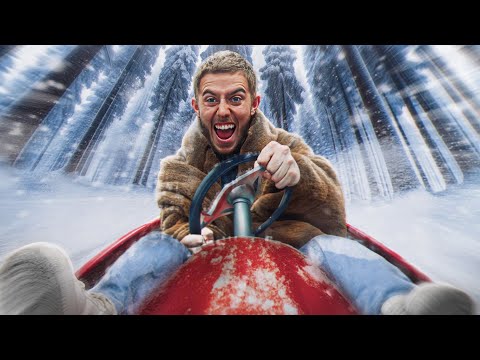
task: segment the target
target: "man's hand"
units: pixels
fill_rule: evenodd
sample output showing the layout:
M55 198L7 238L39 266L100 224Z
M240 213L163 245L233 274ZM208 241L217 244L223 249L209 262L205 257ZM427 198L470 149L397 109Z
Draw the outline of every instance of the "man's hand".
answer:
M212 230L206 227L201 230L201 235L194 235L190 234L185 236L180 242L189 249L192 253L196 253L201 250L201 247L214 241L214 235Z
M266 168L263 177L273 181L278 189L282 189L288 186L294 186L300 181L300 170L295 160L291 154L289 146L282 145L274 141L273 141L263 148L256 161L255 166L261 165Z

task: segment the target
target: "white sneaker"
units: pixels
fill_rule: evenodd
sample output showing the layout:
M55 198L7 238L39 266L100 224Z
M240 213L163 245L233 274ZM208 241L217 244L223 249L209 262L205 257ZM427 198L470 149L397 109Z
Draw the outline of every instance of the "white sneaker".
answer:
M474 315L474 303L470 296L458 289L448 285L429 283L422 283L407 294L397 295L390 298L382 305L381 312L384 315Z
M0 314L65 315L87 315L116 314L115 306L106 296L96 293L90 293L85 290L85 285L75 277L72 264L68 256L62 249L55 245L47 243L35 243L23 247L8 255L0 266Z

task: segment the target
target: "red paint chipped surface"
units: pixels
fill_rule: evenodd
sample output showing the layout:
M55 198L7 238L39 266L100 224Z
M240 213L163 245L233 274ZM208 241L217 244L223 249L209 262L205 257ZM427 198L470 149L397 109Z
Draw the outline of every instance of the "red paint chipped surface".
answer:
M323 271L308 262L302 254L288 245L259 238L228 238L207 246L199 253L191 257L155 295L146 302L140 313L145 314L352 314L356 313Z

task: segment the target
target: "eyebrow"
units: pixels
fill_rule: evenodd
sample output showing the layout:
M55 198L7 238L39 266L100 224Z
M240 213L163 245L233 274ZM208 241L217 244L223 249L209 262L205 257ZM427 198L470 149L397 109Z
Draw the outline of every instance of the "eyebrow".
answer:
M233 91L227 94L230 96L232 95L240 92L241 93L246 94L246 93L245 89L241 88L238 88ZM202 94L202 96L206 96L204 95L209 94L215 96L217 95L212 91L208 89L206 89Z
M232 95L237 93L240 92L246 94L246 91L242 88L237 88L237 89L229 93L228 95Z
M205 90L202 94L202 96L205 96L207 94L213 95L215 96L216 94L210 90L206 89L208 90Z

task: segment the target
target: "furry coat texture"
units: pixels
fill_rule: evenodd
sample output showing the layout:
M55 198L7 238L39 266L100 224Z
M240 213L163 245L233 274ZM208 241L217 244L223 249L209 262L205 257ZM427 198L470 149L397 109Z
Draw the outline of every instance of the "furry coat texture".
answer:
M309 146L298 136L275 127L258 109L253 118L245 141L241 148L240 153L260 152L271 140L289 146L293 157L296 161L300 170L300 182L294 186L291 200L282 217L271 225L262 235L291 245L298 248L315 236L325 233L340 236L346 236L346 227L345 210L343 193L336 175L331 165L324 157L315 155ZM202 180L219 161L206 138L201 131L198 116L184 136L181 147L176 154L162 159L157 185L157 202L160 208L161 231L180 240L189 233L188 219L191 200L196 190ZM252 221L255 228L265 221L277 207L283 195L283 191L277 189L272 181L263 179L261 185L261 190L252 207ZM214 232L215 240L233 235L233 227L232 214L216 220L208 227ZM220 181L210 189L203 204L203 209L208 209L215 196L221 189ZM253 163L239 165L239 175L253 167Z

